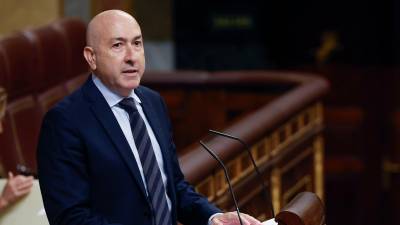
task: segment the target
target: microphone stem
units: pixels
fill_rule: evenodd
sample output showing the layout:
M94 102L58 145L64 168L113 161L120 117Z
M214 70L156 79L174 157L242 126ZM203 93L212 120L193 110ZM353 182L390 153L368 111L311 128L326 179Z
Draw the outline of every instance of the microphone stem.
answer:
M200 144L204 147L203 148L207 150L214 159L217 160L222 167L225 174L226 180L227 180L229 189L233 200L235 205L237 214L238 214L238 218L240 223L240 225L243 225L242 219L241 218L239 209L238 204L235 197L230 180L229 176L227 172L227 170L224 164L214 152L210 149L201 141L200 140Z
M250 158L254 168L256 172L258 177L260 178L260 182L262 186L263 190L263 194L266 199L270 204L271 214L272 214L272 218L275 218L275 214L271 199L270 198L266 190L267 190L266 186L257 165L252 155L250 150L250 146L239 138L229 134L210 129L209 132L238 141L244 146Z
M256 163L250 151L250 147L246 143L239 139L237 139L245 148L250 157L251 160L255 170L258 176L262 178L260 171L259 170L257 165L256 167ZM261 182L261 183L263 190L264 197L267 199L269 199L269 197L266 191L267 190L266 186L264 182L264 179L262 179ZM271 205L270 205L272 216L272 218L275 218L275 215L272 203L272 201L269 201Z

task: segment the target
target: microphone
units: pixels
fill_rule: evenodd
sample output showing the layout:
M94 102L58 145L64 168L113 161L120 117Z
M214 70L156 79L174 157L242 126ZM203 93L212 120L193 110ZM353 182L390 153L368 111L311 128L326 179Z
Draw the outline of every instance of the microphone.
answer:
M227 172L227 170L224 164L218 156L208 147L201 141L200 142L200 143L205 150L215 159L216 159L223 169L224 171L225 177L228 183L229 189L233 200L236 208L236 212L237 212L240 224L241 225L243 225L242 220L241 218L239 209L238 204L235 197L231 184L229 176Z
M245 142L239 138L235 136L225 133L219 131L211 130L210 128L209 132L217 135L232 139L237 141L241 143L242 146L244 146L250 158L257 175L258 179L259 179L263 189L264 196L269 203L270 203L271 213L273 218L275 218L275 215L273 205L270 197L267 191L266 192L267 189L258 167L256 164L254 159L251 153L249 145Z

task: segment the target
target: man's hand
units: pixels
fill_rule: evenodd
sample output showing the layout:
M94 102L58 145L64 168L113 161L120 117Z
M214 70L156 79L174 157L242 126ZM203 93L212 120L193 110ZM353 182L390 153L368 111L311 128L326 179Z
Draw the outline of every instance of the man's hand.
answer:
M9 174L8 180L4 188L0 197L0 210L4 209L6 207L20 198L29 193L33 184L33 177L31 176L28 177L20 175L14 176L11 171Z
M238 218L237 212L228 212L226 213L220 214L215 216L211 221L211 225L240 225L240 222ZM243 225L261 225L261 222L249 215L242 213L240 215Z

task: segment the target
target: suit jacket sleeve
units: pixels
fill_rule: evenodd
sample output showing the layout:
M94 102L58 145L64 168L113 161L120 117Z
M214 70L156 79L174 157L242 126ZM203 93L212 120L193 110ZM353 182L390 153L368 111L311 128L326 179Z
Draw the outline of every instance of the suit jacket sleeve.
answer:
M180 168L176 152L176 148L173 142L172 131L172 127L168 116L165 116L164 120L168 123L168 127L170 136L170 145L169 150L172 157L171 159L173 167L174 183L176 192L177 210L178 221L184 224L197 225L208 225L208 220L213 214L221 212L221 210L215 207L215 206L208 202L207 198L197 193L194 189L184 178L184 176ZM163 107L164 115L168 115L164 101L161 98L161 104Z
M38 148L38 172L40 184L47 216L51 225L108 225L109 223L100 215L90 209L89 206L90 189L89 178L86 166L87 161L83 145L79 138L78 131L74 128L74 124L69 118L59 107L48 112L43 121Z

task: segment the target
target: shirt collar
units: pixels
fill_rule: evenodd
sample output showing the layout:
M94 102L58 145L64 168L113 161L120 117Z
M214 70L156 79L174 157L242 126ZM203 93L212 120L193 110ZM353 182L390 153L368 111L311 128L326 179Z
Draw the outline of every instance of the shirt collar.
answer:
M92 74L92 79L94 83L99 90L101 92L109 106L112 107L117 105L124 97L116 93L111 90L101 82L101 81L93 72ZM135 101L141 104L141 100L135 93L133 89L129 96L135 99Z

